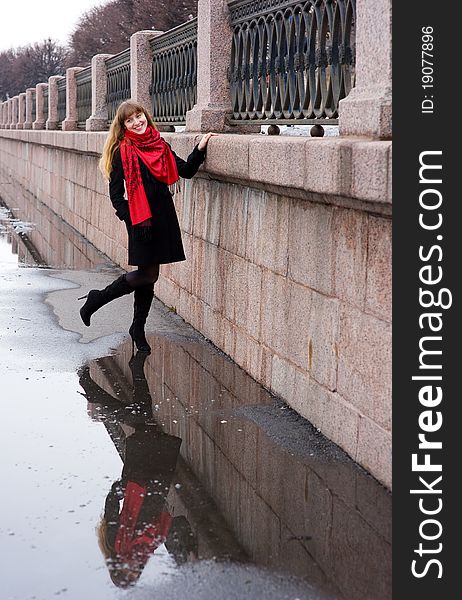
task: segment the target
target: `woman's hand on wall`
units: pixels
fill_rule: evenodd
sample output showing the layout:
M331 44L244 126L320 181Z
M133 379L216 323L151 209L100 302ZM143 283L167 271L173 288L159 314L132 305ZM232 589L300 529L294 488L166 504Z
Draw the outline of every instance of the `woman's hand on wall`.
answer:
M202 151L205 149L211 136L215 136L220 134L218 134L213 132L208 132L203 136L198 145L198 149Z

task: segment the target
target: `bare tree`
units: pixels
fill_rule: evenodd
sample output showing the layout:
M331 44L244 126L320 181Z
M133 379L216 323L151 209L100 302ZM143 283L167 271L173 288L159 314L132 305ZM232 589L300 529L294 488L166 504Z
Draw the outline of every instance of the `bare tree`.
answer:
M113 0L106 5L95 7L83 14L71 36L68 66L85 66L89 64L93 55L100 53L110 53L115 54L129 47L130 36L137 31L152 29L166 31L197 15L197 0Z
M106 4L95 7L83 14L72 33L68 50L52 39L18 48L0 52L0 99L4 100L26 90L40 82L46 82L50 76L64 74L67 66L87 66L91 61L92 56L99 53L117 53L129 47L130 36L137 31L152 29L166 31L187 21L197 15L197 0L112 0Z
M15 95L14 90L15 88L13 74L13 66L16 56L14 49L9 49L4 51L0 52L0 100L3 101Z
M15 49L11 49L0 53L0 96L2 100L16 95L30 87L34 87L37 83L46 82L50 76L64 74L67 50L57 42L49 38L39 42Z

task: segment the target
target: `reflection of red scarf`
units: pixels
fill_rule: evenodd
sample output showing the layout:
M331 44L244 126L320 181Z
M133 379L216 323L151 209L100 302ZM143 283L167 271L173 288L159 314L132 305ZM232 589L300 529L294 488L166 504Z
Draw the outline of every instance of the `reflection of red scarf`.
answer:
M124 137L120 144L120 151L126 184L131 223L135 225L149 219L152 215L143 185L138 157L140 158L156 179L169 185L177 181L179 177L175 159L169 147L161 137L158 130L149 125L143 134L139 134L126 130Z
M172 523L172 516L167 512L162 512L159 519L151 523L144 523L142 530L135 531L140 511L147 493L147 488L129 480L125 490L123 506L120 516L119 526L114 546L115 552L129 564L134 560L141 563L145 564L150 556L158 546L165 542Z

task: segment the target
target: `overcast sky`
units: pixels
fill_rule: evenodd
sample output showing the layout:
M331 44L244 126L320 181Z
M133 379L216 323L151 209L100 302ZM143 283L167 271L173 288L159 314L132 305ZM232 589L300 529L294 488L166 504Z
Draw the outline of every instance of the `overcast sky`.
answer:
M26 45L30 43L39 42L49 37L58 41L63 44L67 43L70 34L82 14L95 6L105 4L109 0L71 0L67 1L59 0L1 0L2 15L0 21L0 50Z

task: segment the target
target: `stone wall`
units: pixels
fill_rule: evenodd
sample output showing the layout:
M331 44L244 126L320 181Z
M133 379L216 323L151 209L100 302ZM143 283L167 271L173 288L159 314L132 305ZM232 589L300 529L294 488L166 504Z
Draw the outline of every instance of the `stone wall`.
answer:
M268 389L275 392L387 486L391 487L391 191L390 186L391 142L349 138L295 138L224 134L210 140L207 160L192 180L183 180L176 201L188 261L162 266L156 294ZM0 195L11 204L18 185L32 193L122 267L126 269L126 233L124 224L115 217L97 163L106 132L21 131L0 130ZM184 160L202 135L194 134L161 134Z

